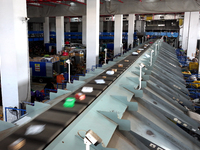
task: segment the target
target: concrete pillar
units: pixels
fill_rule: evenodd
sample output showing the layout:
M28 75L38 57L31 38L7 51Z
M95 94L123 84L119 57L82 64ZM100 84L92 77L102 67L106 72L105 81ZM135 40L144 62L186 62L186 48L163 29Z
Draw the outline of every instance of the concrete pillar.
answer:
M99 30L100 6L100 0L87 0L87 6L86 15L87 13L86 23L87 27L86 28L87 33L86 34L87 51L86 58L86 69L91 69L92 65L95 65L99 63Z
M131 44L133 48L133 42L134 38L132 37L134 37L134 33L135 19L135 14L129 14L128 29L128 43L127 47L129 47L130 43Z
M183 34L183 26L180 26L179 35L179 46L178 44L179 47L182 46Z
M103 23L105 22L101 21L100 22L100 32L103 32Z
M112 21L107 21L107 32L112 32Z
M56 47L57 53L61 51L62 49L63 51L64 43L64 16L57 16L56 19Z
M1 15L0 20L0 33L1 31L0 37L1 45L0 43L1 63L1 84L2 92L3 108L4 120L5 118L5 107L15 107L19 108L19 103L23 101L30 101L30 83L29 62L28 45L27 22L25 18L27 17L27 11L26 0L1 0L0 10L0 14L7 14L5 15ZM8 122L14 121L16 118L16 116L7 111L7 118Z
M70 32L70 22L67 22L65 25L65 32Z
M188 46L188 39L189 29L190 17L191 13L189 12L185 12L184 15L184 19L183 30L182 45L183 50L186 50Z
M115 19L114 32L114 56L120 53L121 53L122 42L122 38L123 22L123 15L115 15Z
M86 45L86 16L82 16L82 44L85 45Z
M52 22L50 24L50 31L55 32L56 32L56 29L55 24L56 23Z
M49 43L50 39L50 35L48 34L50 34L49 27L49 17L45 17L45 23L43 23L44 31L44 43Z
M199 12L191 12L190 22L189 31L188 45L187 48L187 57L189 57L191 59L195 57L196 49L197 45L197 41L198 33L197 31L199 22Z

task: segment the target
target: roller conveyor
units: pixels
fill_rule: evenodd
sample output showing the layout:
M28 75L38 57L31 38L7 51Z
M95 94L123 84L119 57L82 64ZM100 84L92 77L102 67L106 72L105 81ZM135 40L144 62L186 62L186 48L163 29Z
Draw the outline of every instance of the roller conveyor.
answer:
M72 108L64 108L63 106L64 100L51 107L51 108L40 115L27 124L21 127L7 137L0 141L0 149L4 150L8 149L8 146L15 141L20 138L24 138L26 140L26 144L19 150L38 150L43 149L68 126L78 117L88 106L89 105L105 90L130 66L150 47L148 46L145 50L141 51L138 56L134 56L130 55L126 57L125 58L109 68L89 82L84 85L85 86L93 87L93 89L94 89L92 93L86 93L86 99L83 101L77 101L75 102L75 106ZM26 129L32 125L45 125L45 128L43 132L36 135L25 135ZM106 76L105 80L105 84L99 85L96 84L94 80L97 79L102 79L103 76ZM106 72L107 70L117 69L117 73L116 71L114 75L107 75ZM75 91L70 95L67 97L74 97L74 93L81 92L82 87ZM118 64L123 64L123 67L118 67ZM129 60L129 62L125 62L124 59Z

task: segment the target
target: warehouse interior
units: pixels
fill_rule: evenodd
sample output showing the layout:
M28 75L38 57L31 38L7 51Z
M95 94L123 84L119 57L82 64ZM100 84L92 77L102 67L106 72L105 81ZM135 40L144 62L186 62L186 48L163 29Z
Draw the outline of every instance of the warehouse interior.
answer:
M1 80L0 87L1 91L0 102L0 149L5 150L62 150L66 149L73 150L155 150L200 150L200 144L200 77L199 56L200 40L200 17L199 12L200 0L79 0L1 0L0 5L0 29L1 33L0 38L0 70Z

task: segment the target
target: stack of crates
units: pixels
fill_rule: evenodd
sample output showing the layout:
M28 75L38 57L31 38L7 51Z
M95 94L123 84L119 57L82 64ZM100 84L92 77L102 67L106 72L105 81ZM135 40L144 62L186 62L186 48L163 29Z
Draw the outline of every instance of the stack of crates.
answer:
M189 70L198 70L198 62L190 62L189 65Z
M188 63L187 56L177 56L178 59L180 64L181 64L182 68L183 67L190 65Z
M184 50L179 48L180 49L176 49L176 54L178 59L181 66L184 67L189 65L188 62L187 56L185 56L185 54Z
M186 85L187 83L189 87L187 87L188 90L190 94L189 96L193 99L199 98L200 96L200 81L194 81L190 79L188 79L191 75L196 76L196 78L200 77L200 75L198 74L184 74L184 76L186 80Z

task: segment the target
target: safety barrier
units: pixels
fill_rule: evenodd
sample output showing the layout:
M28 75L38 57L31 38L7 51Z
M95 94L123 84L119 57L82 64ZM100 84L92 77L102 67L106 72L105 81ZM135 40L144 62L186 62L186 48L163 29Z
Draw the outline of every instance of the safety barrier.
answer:
M25 114L26 110L22 109L13 108L9 107L5 107L5 120L7 123L7 110L9 109L15 111L16 111L16 114L18 120L18 115L21 114L20 116L23 116ZM18 113L19 110L20 113Z

